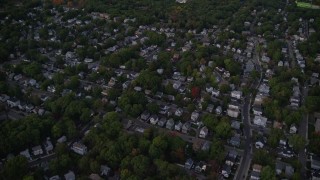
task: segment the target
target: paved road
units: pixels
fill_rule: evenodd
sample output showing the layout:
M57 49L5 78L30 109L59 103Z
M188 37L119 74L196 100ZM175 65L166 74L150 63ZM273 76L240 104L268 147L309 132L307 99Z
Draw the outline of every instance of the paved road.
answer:
M244 136L246 137L244 153L242 157L241 162L237 171L234 179L238 180L243 179L247 176L248 169L249 169L252 157L252 140L251 138L252 134L250 126L250 110L251 94L247 96L246 95L244 102L244 104L242 110L243 118L244 132Z
M242 158L238 169L236 173L234 178L235 180L246 179L250 167L252 156L252 138L251 140L252 134L252 130L254 126L251 125L250 121L250 110L251 104L252 94L250 94L245 97L242 109L242 114L243 114L242 118L244 127L244 134L246 138L245 145L244 154ZM262 70L260 62L260 56L257 48L258 44L257 39L254 40L255 46L255 50L254 57L253 57L256 68L260 73L260 79L255 81L254 82L254 83L250 85L256 90L259 86L262 80Z
M308 113L305 113L301 122L300 123L298 131L301 136L305 138L306 142L308 141ZM306 165L307 157L304 147L299 153L299 162L301 163L302 167L300 170L301 174L301 179L307 179L306 174ZM305 100L308 95L308 87L306 84L305 89L303 86L302 100L303 105L305 102Z

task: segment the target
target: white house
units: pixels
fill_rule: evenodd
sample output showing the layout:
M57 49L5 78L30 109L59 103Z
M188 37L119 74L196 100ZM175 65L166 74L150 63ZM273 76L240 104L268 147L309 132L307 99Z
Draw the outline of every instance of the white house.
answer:
M242 95L242 92L240 91L233 91L232 90L231 95L232 98L241 99Z
M262 116L255 116L253 122L254 124L259 126L266 127L267 118Z
M152 115L149 120L151 121L149 122L153 125L157 125L155 124L157 123L159 119L157 115Z
M238 117L240 113L239 110L235 109L227 109L227 115L231 117L236 118Z
M182 108L178 108L175 112L175 116L179 116L178 117L182 116L183 112L183 109Z
M191 117L192 122L193 121L197 121L199 117L199 113L194 111L193 113L192 111Z
M33 146L32 151L35 156L43 154L43 151L40 145L34 147Z
M71 148L74 152L78 154L83 155L87 153L87 147L83 144L79 142L75 142L72 146Z
M290 127L289 133L292 134L296 134L298 129L297 130L297 126L294 124L293 123Z
M183 125L180 121L179 124L178 122L175 126L175 130L177 131L180 131Z
M219 97L220 93L220 91L215 89L213 89L211 93L212 93L212 96L217 97Z
M199 135L200 138L206 138L206 137L208 134L208 128L205 126L201 128Z

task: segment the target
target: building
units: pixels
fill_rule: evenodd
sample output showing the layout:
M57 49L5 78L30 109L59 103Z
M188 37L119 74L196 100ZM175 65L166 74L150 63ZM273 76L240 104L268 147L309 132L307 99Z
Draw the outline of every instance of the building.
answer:
M205 126L201 128L199 135L200 138L206 138L208 134L208 128Z
M108 177L111 171L111 170L108 166L104 165L101 165L100 168L100 174L101 176L105 176Z
M73 171L70 171L64 175L65 179L66 180L75 180L75 175Z
M192 112L191 116L191 120L195 122L196 121L197 121L199 117L199 113L194 111L195 112Z
M242 92L240 91L231 91L231 96L232 98L241 99L242 97Z
M38 155L42 155L43 154L43 150L40 145L36 146L32 148L33 155L37 156Z
M189 122L187 122L183 124L182 129L182 133L183 133L187 134L190 129L191 125Z
M267 118L262 116L255 116L253 122L254 124L262 127L266 127Z
M181 122L178 122L175 126L175 130L177 131L181 131L181 129L183 125Z
M221 174L226 178L228 178L230 176L231 172L231 166L226 164L224 164L222 168Z
M75 144L74 142L71 148L74 152L78 154L83 155L87 153L87 147L83 144L79 142L75 142Z
M149 120L150 120L150 122L152 125L156 125L159 120L158 116L156 115L152 115Z
M169 119L166 124L166 128L170 130L173 130L174 126L174 120L173 119Z
M189 170L192 168L194 163L193 160L189 158L189 159L186 160L184 167Z
M318 170L320 170L320 158L316 156L311 156L311 169Z

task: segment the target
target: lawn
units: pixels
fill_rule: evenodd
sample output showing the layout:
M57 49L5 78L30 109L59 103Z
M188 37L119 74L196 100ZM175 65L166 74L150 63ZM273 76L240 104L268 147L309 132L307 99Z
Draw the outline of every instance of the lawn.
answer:
M314 5L313 5L310 3L304 2L300 2L296 1L297 6L303 8L315 9L319 9L320 7L320 6Z

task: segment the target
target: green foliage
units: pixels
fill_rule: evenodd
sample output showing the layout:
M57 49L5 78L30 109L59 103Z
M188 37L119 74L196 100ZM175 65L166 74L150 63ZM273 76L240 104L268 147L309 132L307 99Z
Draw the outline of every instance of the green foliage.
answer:
M147 70L144 71L143 70L134 82L146 89L152 89L156 90L160 87L162 80L162 79L156 72L152 72Z
M263 168L261 172L261 180L276 180L276 176L274 175L276 174L274 170L274 168L273 170L270 166L267 166L263 167Z
M225 120L221 120L217 125L215 128L215 132L217 136L225 139L226 138L230 137L231 133L231 126L229 122Z
M289 138L289 144L291 144L292 145L294 150L297 151L298 151L302 150L305 146L306 142L304 138L304 137L301 136L297 134L295 134L290 137Z
M214 131L216 126L217 126L218 122L217 117L213 116L215 115L209 114L204 114L206 115L202 116L202 121L207 128L211 131Z
M18 179L22 179L28 172L28 162L26 158L22 156L17 156L8 160L5 164L3 171L0 175L2 174L2 178L7 179L13 179L11 180Z
M3 156L13 152L19 152L28 147L31 146L40 144L46 137L50 136L50 132L48 132L48 129L51 129L53 122L51 119L45 119L47 118L41 119L33 115L32 116L28 116L20 120L14 121L6 121L1 123L0 132L0 138L2 139L0 142L0 155Z
M271 128L271 131L267 141L270 146L274 148L276 148L278 145L279 141L283 136L284 138L284 134L283 131L284 130L278 129L273 128L272 130Z
M267 166L267 165L271 166L273 162L272 162L273 160L268 151L264 149L260 149L256 151L253 156L253 162L259 164L263 166Z

